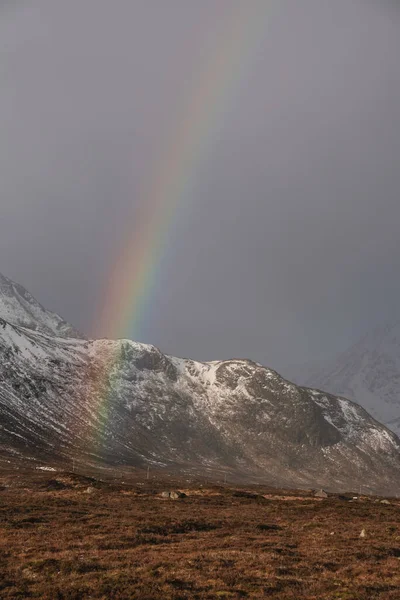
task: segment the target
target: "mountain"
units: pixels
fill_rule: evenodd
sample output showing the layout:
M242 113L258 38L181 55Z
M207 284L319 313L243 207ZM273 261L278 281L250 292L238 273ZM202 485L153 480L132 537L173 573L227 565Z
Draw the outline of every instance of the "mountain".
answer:
M334 394L343 395L360 404L378 420L384 423L396 433L400 435L400 323L394 322L375 328L344 352L332 360L289 370L294 380L300 384L312 386L329 391Z
M377 422L362 408L346 399L292 384L272 370L251 361L239 359L204 363L164 355L157 348L127 340L85 340L45 334L30 328L0 320L0 464L67 465L74 459L82 465L149 465L196 474L229 472L230 478L259 481L280 486L325 487L332 490L355 489L362 484L365 492L398 493L400 484L400 440Z
M47 310L23 287L0 273L0 317L11 323L44 333L55 335L59 337L72 337L76 338L81 337L80 333L55 313Z

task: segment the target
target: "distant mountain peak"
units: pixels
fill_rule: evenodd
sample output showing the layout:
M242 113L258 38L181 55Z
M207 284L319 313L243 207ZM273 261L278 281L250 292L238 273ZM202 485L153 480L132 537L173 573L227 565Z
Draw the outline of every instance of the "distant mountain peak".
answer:
M0 317L6 321L13 324L46 334L64 338L82 338L81 334L61 317L55 313L46 309L21 285L0 273Z
M400 321L394 320L375 327L347 349L332 359L313 365L305 365L301 368L293 368L289 373L299 384L318 387L331 393L345 396L360 404L378 420L386 424L396 433L400 433Z

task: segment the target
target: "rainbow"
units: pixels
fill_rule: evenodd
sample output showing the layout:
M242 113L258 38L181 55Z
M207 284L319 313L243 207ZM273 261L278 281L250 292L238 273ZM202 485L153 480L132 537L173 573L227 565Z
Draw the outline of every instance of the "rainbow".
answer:
M271 4L269 0L232 0L228 16L224 14L222 31L218 37L219 43L196 72L200 74L189 96L189 100L183 110L160 163L155 166L151 183L139 199L140 213L114 264L107 282L102 308L92 327L94 337L102 336L113 340L127 338L140 339L140 328L155 292L161 265L168 253L175 224L183 207L190 203L190 188L203 159L212 143L213 137L246 70L251 57L264 37ZM91 439L99 443L107 425L111 404L111 389L118 384L118 372L123 344L111 345L95 370L88 378L88 396L95 405L90 408L97 416L96 432L85 432Z
M205 60L205 64L197 71L200 75L189 97L189 101L183 111L161 162L153 171L152 183L139 200L141 214L135 220L135 225L114 264L107 283L100 315L93 326L93 332L112 339L127 337L140 339L140 326L151 303L151 297L155 292L160 266L170 247L173 228L182 207L190 202L190 186L209 147L218 124L223 118L230 100L240 82L252 55L262 40L265 33L269 11L271 4L269 0L235 0L229 13L223 20L223 29L218 37L218 45Z

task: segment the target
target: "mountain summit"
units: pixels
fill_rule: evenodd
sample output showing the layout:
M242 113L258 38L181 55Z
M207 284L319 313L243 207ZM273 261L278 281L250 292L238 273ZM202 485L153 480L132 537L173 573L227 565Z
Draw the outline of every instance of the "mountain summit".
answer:
M320 363L312 366L293 369L293 378L302 385L314 386L328 391L334 394L343 395L360 404L378 420L384 423L396 433L400 435L400 322L391 322L375 328L345 351L332 360Z
M239 359L203 363L169 356L152 346L125 340L85 340L59 336L58 326L55 333L43 333L43 313L39 312L40 319L29 328L16 325L22 303L17 302L18 315L10 314L12 322L0 319L0 462L22 461L31 464L70 465L73 458L82 465L148 465L195 474L229 472L230 478L258 481L283 486L325 487L332 490L354 489L362 485L364 491L379 493L398 493L400 486L400 440L371 417L363 408L344 398L294 385L272 370L252 361ZM11 297L23 297L22 292L12 284ZM26 292L25 303L36 306L31 296Z
M80 333L58 315L45 309L24 287L8 278L0 273L0 318L17 325L43 333L55 335L59 337L72 337L77 338L81 337Z

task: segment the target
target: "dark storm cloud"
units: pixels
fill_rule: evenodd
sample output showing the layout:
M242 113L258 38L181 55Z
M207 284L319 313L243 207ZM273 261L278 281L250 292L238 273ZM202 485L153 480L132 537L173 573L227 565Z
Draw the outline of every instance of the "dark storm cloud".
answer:
M143 324L142 339L160 345L167 352L201 358L248 356L278 368L337 351L377 321L399 315L400 132L399 17L395 3L336 0L272 1L262 42L255 50L233 94L226 98L225 114L210 137L210 144L182 204L173 239ZM185 102L189 81L194 80L233 6L231 0L192 2L182 1L38 0L34 3L17 2L0 13L0 152L1 209L0 233L1 271L24 284L45 303L88 332L92 330L110 268L128 231L134 227L141 186L153 176L155 165Z

